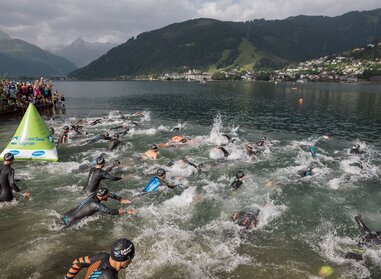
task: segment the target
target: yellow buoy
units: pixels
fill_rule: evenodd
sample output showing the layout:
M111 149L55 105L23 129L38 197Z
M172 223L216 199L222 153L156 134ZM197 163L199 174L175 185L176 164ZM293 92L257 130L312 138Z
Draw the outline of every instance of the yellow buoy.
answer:
M333 273L333 269L329 266L323 266L320 268L319 275L324 278L331 276Z

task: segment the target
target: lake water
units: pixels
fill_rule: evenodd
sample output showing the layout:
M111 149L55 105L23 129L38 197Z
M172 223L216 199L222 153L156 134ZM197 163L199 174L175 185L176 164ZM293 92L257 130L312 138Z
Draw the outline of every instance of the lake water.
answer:
M381 199L380 177L381 153L381 84L341 84L317 83L300 85L297 91L290 91L291 85L286 83L236 82L212 82L208 83L128 81L124 82L56 82L55 87L66 96L66 111L59 110L55 118L46 122L49 127L54 127L57 135L63 127L75 119L94 120L101 117L101 124L91 127L85 126L86 135L77 136L71 133L69 145L58 147L60 163L15 162L16 177L24 179L19 183L20 189L32 192L31 201L17 201L0 205L0 234L2 253L0 257L1 278L63 278L74 258L109 250L111 244L117 237L127 237L135 243L136 255L126 274L120 271L120 278L316 278L322 265L329 265L335 270L331 278L381 278L381 251L371 248L366 250L364 263L344 259L344 254L357 244L359 233L353 217L360 212L370 228L381 231L380 203ZM123 166L115 170L115 174L126 176L123 180L115 182L105 180L101 184L133 202L132 207L141 211L135 216L119 216L95 215L64 231L56 222L62 214L80 203L84 196L81 190L86 180L91 160L105 151L107 163L119 158ZM89 145L83 144L98 134L123 123L116 110L128 114L138 111L144 112L144 117L134 119L140 123L121 139L125 145L114 151L108 151L106 141ZM173 190L166 188L140 198L136 198L158 167L165 167L171 180L186 186ZM179 134L191 137L194 142L181 147L160 149L161 158L156 161L142 161L137 158L148 149L150 144L167 142L170 138ZM247 231L232 223L229 218L233 211L260 208L258 228ZM0 147L4 148L15 131L20 119L0 119ZM260 140L265 135L268 143L256 160L252 160L244 151L244 144ZM239 191L233 193L229 186L237 170L243 170L247 176ZM166 167L167 162L184 158L197 164L204 163L207 167L198 175L194 175L194 168L177 161L172 167ZM227 159L215 147L227 140L221 133L229 133L237 140L224 146L231 154ZM316 165L313 176L303 178L298 174L312 164ZM353 143L360 143L363 155L350 155L349 150ZM312 159L308 148L314 144L317 149L317 159ZM108 207L121 207L116 201L106 201ZM172 132L172 127L181 125L185 128L179 132ZM321 135L328 135L330 140L322 140Z

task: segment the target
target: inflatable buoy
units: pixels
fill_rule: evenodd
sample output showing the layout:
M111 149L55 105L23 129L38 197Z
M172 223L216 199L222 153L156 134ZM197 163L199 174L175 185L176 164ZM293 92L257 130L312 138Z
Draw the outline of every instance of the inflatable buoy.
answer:
M320 276L324 278L331 276L333 273L333 269L329 266L323 266L320 268L319 275Z
M299 105L302 105L303 103L303 99L301 97L299 100Z

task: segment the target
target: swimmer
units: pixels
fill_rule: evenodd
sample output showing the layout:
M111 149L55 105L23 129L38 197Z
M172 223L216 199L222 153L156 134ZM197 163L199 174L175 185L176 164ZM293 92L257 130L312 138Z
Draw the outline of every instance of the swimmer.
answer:
M150 149L144 153L141 157L142 159L146 159L148 158L153 160L157 160L159 155L158 148L156 144L152 144L150 147Z
M309 150L312 156L312 158L316 158L317 156L316 152L316 148L314 146L310 146Z
M256 159L257 157L257 153L258 155L259 151L251 145L247 144L245 144L245 149L248 155L252 157L252 159Z
M50 136L53 136L55 132L54 128L52 126L51 128L50 126L49 131Z
M106 140L108 141L113 139L109 136L109 133L105 132L107 133L100 134L98 135L87 143L87 144L91 144L97 142L101 140Z
M170 161L167 165L167 167L171 167L177 162L179 162L187 164L193 167L197 170L197 174L199 174L201 171L201 166L205 165L203 164L197 165L191 162L185 158L182 159L177 161L173 160Z
M243 183L243 182L245 175L242 171L237 171L236 173L236 177L234 181L232 182L230 186L233 192L234 191L238 190L238 189Z
M117 279L119 271L128 267L134 257L135 253L135 248L133 243L127 239L123 238L115 241L111 248L111 253L100 253L90 256L85 256L75 259L65 278L68 279L74 278L83 268L89 268L85 277L87 279L93 279L97 278L102 279Z
M256 143L258 146L264 146L266 142L266 137L264 137L266 136L262 137L262 139Z
M81 129L84 127L77 124L74 125L71 125L71 130L75 132L77 135L81 135L82 133Z
M356 215L355 219L359 228L362 238L360 242L359 240L358 246L359 248L363 248L375 246L380 246L381 244L381 231L378 231L374 232L369 229L364 222L361 215ZM345 256L345 258L349 259L353 259L357 261L361 261L363 258L361 253L355 249L357 251L353 252L348 252Z
M353 144L351 149L350 152L352 154L361 154L362 152L360 150L360 145L358 144Z
M177 187L177 185L173 185L169 183L165 180L166 176L166 173L164 169L161 168L157 170L156 175L155 177L151 178L151 179L143 190L143 192L151 192L156 191L159 187L160 186L164 185L168 187L169 188L173 189Z
M220 146L216 147L223 152L224 156L224 157L228 157L230 154L224 147Z
M59 142L61 144L66 144L68 142L68 138L69 128L70 127L66 126L63 129L63 133L62 131L60 135Z
M120 208L119 210L115 209L111 209L106 206L101 202L109 200L108 198L114 199L118 201L122 204L130 204L131 201L124 199L117 195L109 192L107 188L102 187L97 190L97 192L93 192L89 195L76 207L65 213L62 218L62 221L66 228L71 225L79 221L84 218L92 215L99 212L112 215L135 214L138 212L135 210L131 210Z
M14 155L11 153L6 153L4 156L4 163L2 167L0 167L0 202L7 202L12 201L14 197L13 195L13 191L22 195L22 197L29 197L31 193L27 192L21 193L19 188L16 184L16 181L14 177L15 172L13 168L10 166L13 164L14 160Z
M119 160L114 161L113 165L112 167L105 170L103 170L103 169L105 165L105 159L101 156L97 158L96 162L96 166L91 168L87 179L86 185L83 189L85 192L90 193L97 191L98 188L102 179L108 179L113 181L117 181L122 179L122 177L118 177L114 176L109 173L112 169L120 164Z
M120 145L125 145L118 139L120 138L119 134L115 134L113 138L113 139L110 140L109 150L110 148L110 150L114 150L116 148Z
M91 126L94 126L100 123L101 123L101 119L96 119L96 120L88 124Z
M166 143L158 144L159 147L172 147L176 145L185 144L190 142L189 140L182 136L174 136Z
M249 229L256 228L258 223L258 217L260 210L258 209L253 209L252 211L246 212L243 211L235 212L231 215L231 219L232 221L240 226L244 227L247 229Z

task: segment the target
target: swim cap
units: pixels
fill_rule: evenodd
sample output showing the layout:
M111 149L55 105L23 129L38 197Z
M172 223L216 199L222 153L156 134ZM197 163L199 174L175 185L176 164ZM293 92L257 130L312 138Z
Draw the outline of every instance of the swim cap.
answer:
M322 266L320 269L319 274L320 276L325 278L331 276L333 273L333 269L329 266Z
M152 144L150 147L150 149L156 150L158 148L156 144Z
M11 153L6 153L4 156L4 161L9 161L14 160L14 155Z
M124 239L119 239L114 242L111 249L111 257L114 261L121 262L129 260L134 258L135 250L134 245L130 240L123 238Z
M108 194L109 192L109 190L107 188L103 187L102 187L98 189L97 194L98 196L102 196L102 197Z
M236 174L236 178L239 179L244 177L246 175L241 171L237 171Z
M51 127L50 129L49 127L49 131L50 135L53 135L55 132L54 128Z
M69 130L69 127L68 126L64 126L63 130Z
M157 170L157 176L162 176L166 174L166 171L163 169L161 168Z
M96 164L100 165L105 164L105 160L103 156L99 156L96 160Z

